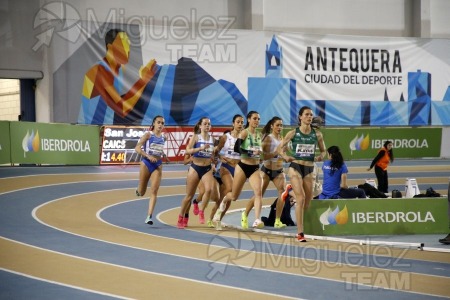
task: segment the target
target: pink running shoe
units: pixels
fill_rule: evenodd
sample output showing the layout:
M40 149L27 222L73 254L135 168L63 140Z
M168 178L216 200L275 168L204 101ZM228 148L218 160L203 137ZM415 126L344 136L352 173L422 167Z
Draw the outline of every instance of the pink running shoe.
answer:
M183 216L179 215L177 224L177 228L182 229L186 228L184 227L183 218L184 220Z
M188 225L189 217L184 217L183 219L183 223L184 227L188 227Z
M193 201L193 211L194 215L198 215L199 213L199 206L197 201L196 200L195 198Z
M199 223L201 224L205 224L205 219L204 212L203 210L199 210Z

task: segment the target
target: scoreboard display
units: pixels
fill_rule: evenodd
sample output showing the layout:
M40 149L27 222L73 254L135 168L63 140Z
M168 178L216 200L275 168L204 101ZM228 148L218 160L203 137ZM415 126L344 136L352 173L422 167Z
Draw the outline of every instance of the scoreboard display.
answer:
M135 147L140 138L149 128L149 126L103 126L100 164L139 164L141 160L141 155L135 152Z
M100 160L100 165L125 164L139 164L142 158L141 155L135 152L135 147L139 140L146 131L150 129L150 126L129 126L107 125L102 127L101 136L102 140ZM166 144L164 147L165 160L172 162L182 162L185 154L186 147L193 134L193 126L166 126L163 132L166 138ZM213 127L210 132L214 139L218 139L228 127Z

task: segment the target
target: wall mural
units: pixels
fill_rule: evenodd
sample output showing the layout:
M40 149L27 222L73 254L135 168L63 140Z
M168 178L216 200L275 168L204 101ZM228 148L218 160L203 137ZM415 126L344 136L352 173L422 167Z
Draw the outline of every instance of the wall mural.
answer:
M152 29L143 27L139 38L129 33L136 29L129 26L115 29L113 24L106 24L91 34L54 72L55 121L60 122L101 125L106 124L149 125L154 115L164 115L167 125L194 125L202 116L208 116L214 126L230 125L232 116L254 110L260 112L262 125L275 115L283 118L285 125L296 125L298 109L306 104L325 120L325 126L409 126L450 125L450 59L447 51L450 47L450 40L358 37L296 34L227 30L227 37L205 40L198 36L183 38L149 39L145 32Z

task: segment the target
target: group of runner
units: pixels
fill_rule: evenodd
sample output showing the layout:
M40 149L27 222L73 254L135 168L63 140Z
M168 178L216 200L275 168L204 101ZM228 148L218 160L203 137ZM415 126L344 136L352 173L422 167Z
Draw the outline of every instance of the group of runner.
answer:
M296 201L295 212L297 223L297 241L305 242L303 223L303 215L313 197L313 174L315 162L325 160L326 150L322 133L312 125L313 115L311 108L304 106L298 111L298 127L287 132L285 136L282 135L283 123L281 118L273 116L259 133L260 117L259 112L251 111L247 114L245 125L243 116L235 115L232 120L232 128L225 132L216 142L210 133L211 127L210 119L206 117L201 118L194 127L194 134L186 148L185 164L189 164L186 185L186 194L181 203L177 223L178 228L183 229L188 226L190 209L193 202L193 213L199 216L199 223L222 230L221 220L232 203L238 199L246 182L250 184L253 194L241 216L241 228L248 229L248 214L254 207L255 217L252 228L261 228L265 226L261 220L262 198L270 182L274 183L278 193L278 199L285 200L286 176L283 169L283 162L289 163L288 174L290 181L288 186L292 189ZM139 140L135 149L141 156L139 184L135 195L144 196L149 181L151 180L149 208L145 224L153 224L152 217L162 176L162 162L165 139L163 132L164 122L163 116L155 116L151 128ZM277 201L274 228L282 228L286 226L280 219L284 205L284 201ZM205 220L205 212L210 199L215 203L210 215ZM198 188L199 196L192 202ZM316 155L317 146L320 154Z

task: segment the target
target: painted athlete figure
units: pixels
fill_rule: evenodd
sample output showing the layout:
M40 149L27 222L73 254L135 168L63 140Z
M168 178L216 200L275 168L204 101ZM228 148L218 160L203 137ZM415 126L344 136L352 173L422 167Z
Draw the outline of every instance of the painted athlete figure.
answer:
M128 115L134 108L136 104L139 100L147 84L153 77L158 69L155 60L151 60L147 65L141 67L140 73L140 77L129 90L124 90L123 81L123 66L129 62L130 42L128 36L124 31L117 29L110 29L105 36L106 52L105 57L94 65L86 72L83 85L81 104L78 120L79 123L90 124L116 124L125 122Z

